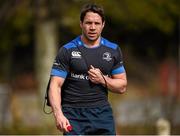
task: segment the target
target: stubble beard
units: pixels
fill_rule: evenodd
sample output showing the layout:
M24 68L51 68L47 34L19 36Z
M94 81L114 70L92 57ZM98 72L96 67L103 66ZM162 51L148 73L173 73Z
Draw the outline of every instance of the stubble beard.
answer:
M94 38L92 38L89 36L85 34L83 34L85 38L88 42L93 43L97 41L99 39L100 35L98 35Z

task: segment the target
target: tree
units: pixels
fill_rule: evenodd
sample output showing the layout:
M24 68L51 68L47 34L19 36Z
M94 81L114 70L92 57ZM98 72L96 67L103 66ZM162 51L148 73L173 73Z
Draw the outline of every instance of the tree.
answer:
M43 97L45 93L46 88L48 83L50 71L55 55L57 51L57 24L55 18L52 14L53 11L49 10L51 5L52 4L48 3L48 0L41 0L36 2L36 13L35 32L36 46L35 51L36 73L38 83L39 87L40 97L40 102L42 102L44 98ZM52 3L54 2L52 1L51 1Z

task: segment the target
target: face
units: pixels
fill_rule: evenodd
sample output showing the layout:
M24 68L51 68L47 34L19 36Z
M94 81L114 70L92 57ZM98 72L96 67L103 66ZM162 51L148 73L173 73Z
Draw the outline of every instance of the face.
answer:
M83 22L80 22L80 27L81 25L83 39L87 42L96 42L99 38L104 27L104 22L102 22L102 19L100 15L96 13L92 12L87 12L84 18Z

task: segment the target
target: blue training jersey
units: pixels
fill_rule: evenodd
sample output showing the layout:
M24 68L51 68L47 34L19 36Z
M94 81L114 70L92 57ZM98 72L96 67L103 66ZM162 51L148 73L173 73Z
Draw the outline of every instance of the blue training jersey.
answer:
M61 47L57 55L53 64L51 72L51 76L58 76L66 79L62 87L61 96L62 102L62 106L77 107L95 107L103 105L108 105L108 90L100 84L95 84L89 81L87 70L88 72L90 65L94 66L95 68L99 68L104 75L111 76L117 74L124 73L125 71L123 64L122 55L120 48L117 44L111 42L102 37L99 45L93 48L88 48L81 40L80 36L65 45Z

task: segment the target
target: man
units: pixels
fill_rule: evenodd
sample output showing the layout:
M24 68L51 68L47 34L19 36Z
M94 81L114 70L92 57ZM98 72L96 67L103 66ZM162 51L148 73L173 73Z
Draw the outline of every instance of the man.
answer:
M96 5L92 4L88 4L82 8L80 19L80 26L82 30L82 34L75 39L60 48L52 68L51 73L51 79L49 92L49 96L50 102L54 115L56 123L57 128L65 134L72 135L80 135L78 134L87 135L102 134L104 135L109 134L114 135L115 133L114 118L113 120L112 110L108 101L108 90L109 90L115 93L123 93L126 91L126 87L127 83L125 70L123 66L122 57L121 52L119 46L101 37L101 33L104 27L105 23L104 17L104 13L102 8ZM68 126L73 126L71 131Z

